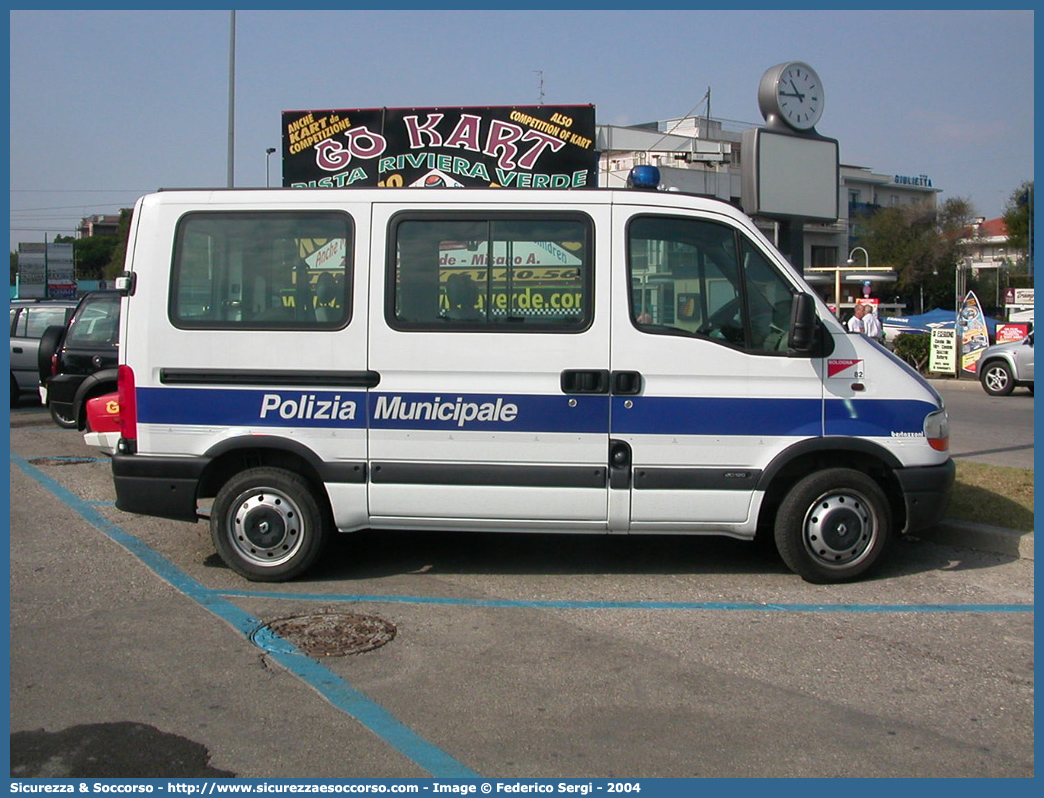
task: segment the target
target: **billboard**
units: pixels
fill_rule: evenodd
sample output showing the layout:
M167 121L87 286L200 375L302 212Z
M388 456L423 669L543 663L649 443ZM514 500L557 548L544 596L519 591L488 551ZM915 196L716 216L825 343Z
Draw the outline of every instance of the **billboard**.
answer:
M19 244L18 261L19 298L76 298L77 286L74 276L73 244L69 242L55 243L28 242Z
M761 129L744 131L742 139L743 155L741 180L743 209L749 215L775 218L833 222L839 218L839 149L837 140L823 137L798 136Z
M466 186L576 189L596 186L595 106L539 106L528 106L287 111L282 114L283 187L339 188L344 187L413 187Z
M965 374L975 375L977 371L978 361L984 351L989 345L989 333L980 303L974 292L968 292L957 314L956 325L960 356L960 370Z

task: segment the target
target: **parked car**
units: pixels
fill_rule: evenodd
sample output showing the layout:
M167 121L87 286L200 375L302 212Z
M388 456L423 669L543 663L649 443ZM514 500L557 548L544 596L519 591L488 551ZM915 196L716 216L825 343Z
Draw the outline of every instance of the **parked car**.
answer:
M1032 394L1034 385L1034 335L1032 331L1027 337L1019 341L1014 341L997 344L986 349L978 361L978 371L981 384L987 393L994 396L1007 396L1018 386L1027 387Z
M86 411L86 426L87 430L84 434L85 444L99 449L105 453L111 455L115 453L120 436L120 414L118 392L93 397L85 403Z
M50 374L41 380L40 398L48 408L55 423L62 427L82 429L86 428L86 402L93 397L114 392L117 384L118 340L120 305L120 293L113 291L97 291L86 295L82 298L58 343L52 350ZM41 349L41 358L47 354L47 342L46 337Z
M49 327L64 329L77 304L77 300L12 300L10 307L10 374L11 406L16 406L23 397L37 397L40 381L39 350L42 336Z

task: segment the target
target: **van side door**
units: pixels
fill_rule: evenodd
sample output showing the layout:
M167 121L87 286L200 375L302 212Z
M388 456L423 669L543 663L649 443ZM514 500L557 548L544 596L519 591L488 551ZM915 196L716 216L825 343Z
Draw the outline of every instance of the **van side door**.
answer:
M381 377L372 395L369 418L370 512L375 526L522 529L605 529L607 513L607 482L609 283L595 276L595 259L608 252L608 205L462 203L451 210L429 204L375 203L373 215L373 285L370 336L370 369Z

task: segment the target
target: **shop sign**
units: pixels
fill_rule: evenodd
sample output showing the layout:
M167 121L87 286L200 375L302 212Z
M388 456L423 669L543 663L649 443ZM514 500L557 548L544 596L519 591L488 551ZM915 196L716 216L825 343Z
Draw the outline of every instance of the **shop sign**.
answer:
M289 187L341 188L350 186L410 187L471 186L569 189L595 187L597 180L597 154L595 150L595 106L544 106L313 110L282 113L283 185Z
M956 332L951 329L931 329L931 335L929 361L929 371L938 373L956 374Z
M1029 328L1029 324L1014 323L1016 324L998 324L995 333L995 343L1002 343L1022 340L1028 336Z

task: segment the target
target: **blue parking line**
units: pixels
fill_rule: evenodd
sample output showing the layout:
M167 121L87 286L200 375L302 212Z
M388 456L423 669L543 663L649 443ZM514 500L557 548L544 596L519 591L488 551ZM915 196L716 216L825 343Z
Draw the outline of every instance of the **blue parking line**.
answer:
M510 600L467 598L324 593L319 594L237 590L220 590L222 596L240 598L273 598L331 603L341 602L463 606L472 607L541 609L594 610L615 609L619 610L732 611L781 612L800 613L1009 613L1034 612L1034 605L1028 604L798 604L739 602L578 601L558 600Z
M354 718L381 739L434 777L453 778L477 778L480 774L473 771L415 733L382 707L321 664L299 651L287 641L285 651L268 651L268 655L315 689L334 706ZM11 454L11 461L90 524L136 557L161 578L183 594L231 625L248 639L263 623L226 600L217 592L204 587L143 542L100 514L87 502L70 492L57 481L40 471L21 457Z

